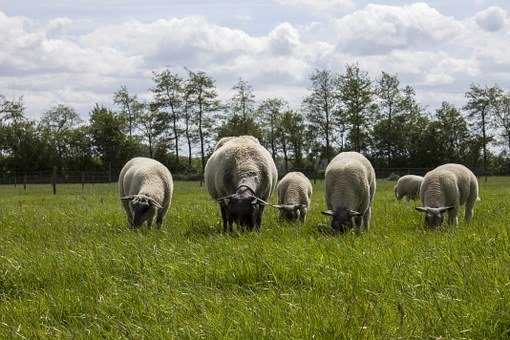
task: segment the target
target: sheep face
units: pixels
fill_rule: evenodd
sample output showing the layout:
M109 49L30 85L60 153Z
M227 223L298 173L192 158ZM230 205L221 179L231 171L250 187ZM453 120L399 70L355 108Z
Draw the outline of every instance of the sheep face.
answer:
M451 206L449 207L432 208L430 207L417 207L416 210L425 214L425 225L432 228L437 228L443 224L444 218L445 213L454 209L455 208Z
M298 204L294 205L275 205L275 207L279 209L279 215L281 219L284 219L292 222L300 219L302 214L302 209L306 208L305 207L305 206L301 204Z
M332 229L336 232L344 232L352 228L357 225L356 220L357 217L362 216L359 212L345 208L339 208L341 209L324 211L321 213L328 216L332 217L331 224Z
M162 207L157 202L150 198L142 195L136 195L132 196L124 197L121 199L129 201L129 207L131 211L132 219L132 225L135 227L139 227L145 222L149 220L155 215L156 209Z
M247 227L251 230L255 227L259 228L259 217L262 210L262 206L267 204L252 194L250 190L239 190L234 194L218 200L224 213L223 217L225 226L226 223L230 224L235 223L241 226Z

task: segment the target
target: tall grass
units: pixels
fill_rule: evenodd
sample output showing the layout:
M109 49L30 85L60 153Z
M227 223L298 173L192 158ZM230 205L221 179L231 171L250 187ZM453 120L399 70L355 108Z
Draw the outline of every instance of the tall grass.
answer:
M112 185L78 186L62 186L54 197L47 186L30 186L25 193L22 188L0 187L0 337L42 337L253 338L510 338L510 179L502 178L482 183L481 202L476 206L474 223L430 232L422 227L421 215L414 211L413 203L395 202L391 182L381 181L377 191L371 230L363 235L353 233L337 236L327 234L328 220L319 213L323 206L323 183L316 184L312 208L305 225L292 225L278 221L275 210L265 210L261 232L223 234L217 207L197 183L177 183L172 206L161 230L129 230L118 201L116 187Z

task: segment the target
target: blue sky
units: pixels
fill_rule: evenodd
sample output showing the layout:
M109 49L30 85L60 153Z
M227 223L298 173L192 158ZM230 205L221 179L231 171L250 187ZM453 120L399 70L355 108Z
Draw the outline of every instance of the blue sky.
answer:
M168 67L181 72L185 66L206 71L215 77L222 96L228 97L233 83L241 76L253 84L258 99L276 95L286 98L296 106L306 93L307 77L314 68L326 68L341 71L346 63L358 62L375 79L382 70L399 74L402 83L416 86L419 99L432 110L445 99L462 106L465 91L472 82L499 85L510 91L510 2L499 0L434 0L419 2L412 1L294 0L213 1L193 0L164 1L160 0L128 1L70 0L12 1L0 0L0 93L10 97L23 95L30 114L35 117L50 106L61 103L73 106L84 116L95 102L111 105L112 93L123 84L142 97L147 97L152 72Z

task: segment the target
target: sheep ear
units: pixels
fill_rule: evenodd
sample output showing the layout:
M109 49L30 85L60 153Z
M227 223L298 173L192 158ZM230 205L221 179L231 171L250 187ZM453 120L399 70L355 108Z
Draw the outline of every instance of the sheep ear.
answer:
M159 209L162 209L163 208L159 203L152 199L149 200L149 201L151 205Z
M272 205L272 207L282 210L280 209L284 209L284 206L280 205Z
M424 213L428 212L428 209L425 207L417 207L414 209L420 212L424 212Z
M447 206L449 207L443 207L439 208L439 210L441 213L444 212L453 210L456 207L452 206Z
M134 195L130 195L130 196L121 197L121 199L120 197L121 201L129 201L133 200L135 196Z
M324 215L329 216L335 216L336 214L336 212L332 210L326 210L328 211L324 211L320 212Z

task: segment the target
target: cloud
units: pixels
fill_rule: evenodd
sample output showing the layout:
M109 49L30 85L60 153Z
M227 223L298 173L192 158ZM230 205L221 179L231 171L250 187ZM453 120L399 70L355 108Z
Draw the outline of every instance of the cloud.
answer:
M363 9L335 20L335 26L339 41L338 48L343 51L348 50L358 54L383 54L395 49L421 48L432 46L436 47L440 44L448 41L459 35L462 30L462 25L454 19L443 15L435 9L424 3L418 3L406 6L368 5Z
M486 31L493 32L498 31L504 28L507 20L507 15L506 11L499 7L494 7L494 6L480 12L475 15L475 20L479 27Z
M353 8L355 3L351 0L274 0L275 2L285 6L294 6L308 8L321 12L331 12L331 11L335 13L340 12L344 12Z

